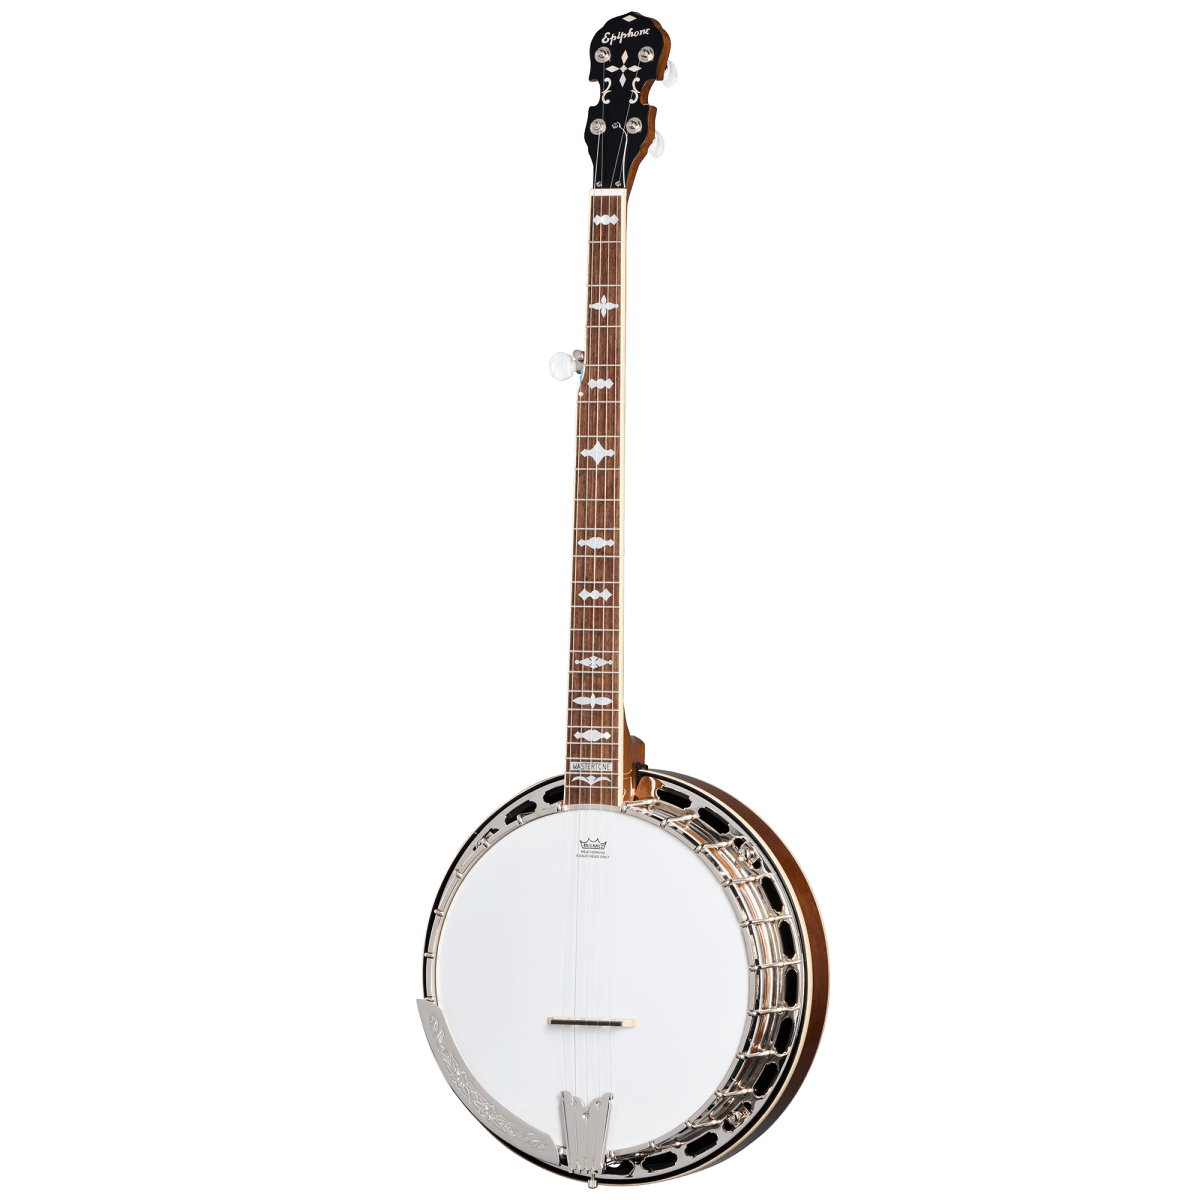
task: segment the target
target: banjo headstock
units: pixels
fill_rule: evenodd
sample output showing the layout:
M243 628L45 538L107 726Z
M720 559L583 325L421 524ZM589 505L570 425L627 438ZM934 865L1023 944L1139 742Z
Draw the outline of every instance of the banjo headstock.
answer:
M600 101L588 110L585 138L592 160L593 188L631 188L637 168L654 139L655 109L647 103L650 86L665 75L668 63L671 39L656 21L629 9L625 14L612 18L594 35L589 51L590 79L600 85Z

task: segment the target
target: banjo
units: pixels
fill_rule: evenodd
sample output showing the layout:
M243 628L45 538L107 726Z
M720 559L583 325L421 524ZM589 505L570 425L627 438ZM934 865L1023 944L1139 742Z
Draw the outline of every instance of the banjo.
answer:
M662 152L647 94L655 81L675 82L668 36L656 21L632 11L611 19L590 41L590 79L600 85L599 102L588 110L585 138L593 162L588 214L586 349L551 359L551 374L575 381L577 416L565 771L523 791L491 813L465 841L436 894L423 949L420 1019L435 1060L453 1091L487 1131L533 1164L589 1184L641 1184L706 1168L742 1150L779 1118L798 1090L815 1056L825 1016L828 984L825 939L815 900L796 862L777 835L746 805L698 778L646 766L645 743L629 734L623 712L624 380L626 221L629 191L642 158Z

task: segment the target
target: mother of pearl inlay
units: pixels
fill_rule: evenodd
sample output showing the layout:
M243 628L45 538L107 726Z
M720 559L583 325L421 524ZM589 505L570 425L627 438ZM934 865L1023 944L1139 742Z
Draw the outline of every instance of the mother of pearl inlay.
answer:
M612 449L604 449L601 443L597 440L593 447L580 452L583 456L592 458L598 465L602 458L614 456L616 451Z

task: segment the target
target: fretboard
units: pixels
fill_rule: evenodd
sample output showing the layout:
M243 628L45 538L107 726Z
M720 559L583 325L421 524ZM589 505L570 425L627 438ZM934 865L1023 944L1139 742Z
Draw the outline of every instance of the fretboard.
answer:
M590 198L585 366L576 391L577 419L569 677L565 804L616 804L620 803L623 772L629 770L623 742L622 679L622 619L624 391L622 370L625 322L625 190L596 190Z

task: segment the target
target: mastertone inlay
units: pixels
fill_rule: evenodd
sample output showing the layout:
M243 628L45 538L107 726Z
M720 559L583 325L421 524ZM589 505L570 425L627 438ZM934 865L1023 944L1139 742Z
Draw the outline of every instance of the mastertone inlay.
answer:
M591 448L581 451L581 455L592 458L597 465L604 457L612 457L616 454L614 449L605 449L598 439Z

